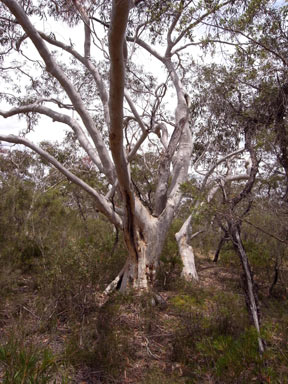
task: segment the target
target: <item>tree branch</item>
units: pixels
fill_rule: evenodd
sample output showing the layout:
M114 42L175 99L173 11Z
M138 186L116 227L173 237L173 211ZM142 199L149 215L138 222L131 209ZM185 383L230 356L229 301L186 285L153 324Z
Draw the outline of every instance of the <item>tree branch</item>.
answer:
M245 147L241 149L237 150L219 159L209 170L206 174L203 181L201 186L201 190L203 190L204 189L209 178L218 166L222 163L228 159L237 155L245 151Z
M256 40L250 36L249 36L240 30L235 29L223 26L224 25L215 25L210 23L204 22L203 24L207 25L208 26L220 29L224 31L230 32L234 34L238 34L242 36L247 39L247 40L269 52L280 59L285 66L287 66L288 62L287 61L283 56L278 53L273 49L267 46L267 45Z
M106 200L106 199L90 186L71 172L64 167L61 163L48 153L28 140L24 138L13 135L0 135L0 140L12 143L25 145L44 158L51 164L56 168L63 174L71 181L79 186L84 190L90 194L95 199L96 205L100 212L101 212L110 219L112 223L121 228L122 226L122 221L119 215L114 211L111 203Z
M241 43L243 44L237 43L233 43L230 41L221 40L217 39L208 39L208 40L193 42L188 43L178 48L171 52L171 56L172 56L187 48L188 48L191 46L197 46L206 44L211 43L217 43L234 46L242 48L242 50L245 50L241 47L244 45L247 45L247 43Z
M72 0L75 5L76 8L79 12L82 18L84 25L84 33L85 37L84 42L84 55L87 60L89 60L90 56L91 46L91 35L90 20L85 9L78 0Z
M247 174L237 174L235 175L229 175L221 179L222 183L224 183L224 185L229 182L246 180L249 179L250 176ZM209 191L207 197L207 201L210 202L213 198L218 190L220 189L221 185L220 183L216 183Z
M69 116L55 111L40 104L42 100L39 100L34 103L21 106L13 108L5 112L0 110L0 116L7 118L19 114L33 112L48 116L55 121L57 121L67 125L72 128L78 139L80 144L82 147L90 157L91 159L98 168L100 172L105 173L103 168L97 152L92 146L89 141L81 127L76 120L73 119Z
M103 106L104 112L104 119L106 124L109 129L110 126L110 121L108 101L108 96L104 82L96 67L92 63L88 55L86 58L81 55L75 50L70 46L63 43L47 35L42 32L39 32L40 36L46 41L50 44L62 49L69 53L73 56L87 68L92 75L94 79L98 89L100 98Z
M185 36L188 31L194 28L198 25L206 18L217 11L218 10L227 5L232 1L230 0L227 1L219 5L217 5L212 8L201 16L196 20L188 25L178 36L175 40L173 46L174 46Z
M163 63L164 61L164 57L162 56L155 50L149 45L141 39L140 38L136 36L131 37L127 36L126 38L128 42L136 43L143 48L149 53Z
M136 108L129 95L127 90L124 90L124 94L125 98L127 101L133 114L141 129L143 133L146 133L146 128L139 114L138 113Z
M72 84L60 67L59 67L49 51L46 45L37 31L34 27L23 9L16 0L1 0L7 7L15 17L33 43L35 47L44 61L48 72L57 79L69 97L75 108L75 109L81 118L95 144L107 176L108 176L111 181L114 180L114 168L100 133L96 128L93 120L86 109L84 104L80 96L76 91Z

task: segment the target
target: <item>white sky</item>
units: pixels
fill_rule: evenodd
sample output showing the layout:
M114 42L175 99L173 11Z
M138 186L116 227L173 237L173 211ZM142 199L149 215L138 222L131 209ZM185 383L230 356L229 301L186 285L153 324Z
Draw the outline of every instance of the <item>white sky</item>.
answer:
M74 47L78 52L82 53L83 49L83 38L84 40L83 26L81 25L74 28L69 28L66 24L56 23L50 20L42 22L35 18L34 26L38 29L44 31L46 34L55 33L56 39L69 45L72 40ZM39 121L33 132L31 132L24 136L35 143L38 143L44 140L61 142L65 136L65 132L71 130L66 125L56 122L45 116L39 116ZM159 84L165 81L167 75L166 71L161 70L161 65L158 60L150 56L147 52L143 52L143 50L139 50L133 55L136 55L136 61L140 62L147 65L148 70L152 71L157 74ZM6 119L0 116L0 132L7 135L10 134L19 135L19 132L25 130L26 126L25 119L21 119L17 116L13 116ZM31 58L42 60L30 41L25 49L25 54ZM4 102L0 102L0 109L4 110L8 110L12 108L12 106ZM97 31L102 39L104 34L103 28L100 25L100 30ZM101 60L103 57L98 49L95 57ZM57 48L47 44L50 51ZM66 110L65 113L68 114L72 112ZM13 57L17 60L18 54ZM3 141L1 145L6 145ZM57 109L54 105L52 108ZM140 108L138 113L141 113ZM25 84L23 84L24 89Z
M36 28L43 31L48 34L53 31L59 40L68 44L70 39L72 40L75 47L79 52L83 52L83 40L84 36L83 31L83 25L72 29L63 24L57 23L51 20L41 21L35 19L35 23L37 22ZM42 116L40 119L38 124L34 131L29 133L26 137L30 140L37 143L43 140L56 141L62 141L65 135L65 131L67 128L64 124L53 122L49 117ZM0 116L0 131L4 134L19 134L19 131L25 130L26 126L25 119L20 119L16 116L5 119ZM163 81L165 81L166 71L161 71L161 64L155 59L146 54L143 54L141 49L137 55L137 60L143 63L147 63L147 68L155 73L156 72L159 79L159 84ZM34 48L29 48L26 53L35 58L38 54ZM7 110L12 107L2 102L0 105L0 109ZM280 6L284 4L286 0L278 0L274 6ZM199 56L193 47L193 56ZM100 27L99 33L103 36L103 28Z
M26 137L33 142L38 143L43 140L56 141L63 141L65 134L65 125L55 122L51 122L53 121L47 117L42 116L37 126L34 131L27 134ZM26 128L26 123L24 119L20 120L17 116L13 116L6 119L0 116L0 129L1 133L7 135L11 134L18 135L20 131L25 130ZM1 143L4 144L4 142Z
M35 143L38 143L44 140L61 142L65 136L65 132L69 129L66 125L56 122L54 122L49 118L45 116L40 116L39 121L33 132L31 132L24 136ZM35 18L34 26L38 29L48 34L53 31L54 31L57 39L69 45L69 39L71 39L75 45L76 49L78 49L77 44L78 43L80 52L82 52L82 47L83 43L78 39L83 37L82 28L78 27L71 29L66 25L47 20L42 22ZM19 133L27 128L25 118L19 119L19 116L12 116L6 119L0 116L0 132L6 135L10 134L19 135ZM29 43L29 47L24 52L31 58L36 59L39 57L38 53L31 43ZM7 111L12 108L12 106L4 102L0 102L0 109ZM10 144L2 142L2 145ZM50 50L52 47L47 44ZM17 59L18 55L13 58ZM55 31L56 27L58 31Z

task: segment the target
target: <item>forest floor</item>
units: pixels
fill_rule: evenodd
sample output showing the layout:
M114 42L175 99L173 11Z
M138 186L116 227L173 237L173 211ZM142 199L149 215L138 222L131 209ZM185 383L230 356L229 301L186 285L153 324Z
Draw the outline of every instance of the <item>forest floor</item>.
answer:
M132 294L122 295L117 293L107 297L92 285L70 288L70 293L57 288L39 288L39 271L4 269L0 277L2 296L0 307L0 381L6 384L67 383L92 384L103 383L133 384L221 383L288 383L288 314L287 293L285 289L278 289L276 297L269 296L269 285L261 285L257 280L261 305L263 337L266 343L267 352L261 357L258 352L255 332L249 321L240 281L240 269L238 264L213 263L212 259L197 253L197 266L199 273L199 284L185 283L179 279L176 272L163 274L161 282L153 293L138 295Z

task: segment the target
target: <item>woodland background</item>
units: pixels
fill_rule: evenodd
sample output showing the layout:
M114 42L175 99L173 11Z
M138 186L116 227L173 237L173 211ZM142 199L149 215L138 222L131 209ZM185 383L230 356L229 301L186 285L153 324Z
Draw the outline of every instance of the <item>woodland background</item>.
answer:
M102 85L113 90L113 43L103 36L102 60L90 59L89 36L96 37L93 23L100 24L106 32L118 19L104 1L86 1L82 9L77 1L48 2L16 1L30 18L49 18L72 27L83 23L85 28L84 56L77 56L72 43L60 48L74 55L70 61L60 63L55 77L37 60L20 65L18 61L5 62L10 54L24 58L26 39L18 23L27 25L8 10L9 2L0 1L1 36L1 79L12 88L1 90L1 116L6 118L19 113L26 129L19 137L0 134L0 381L6 384L71 383L164 383L288 383L288 229L287 225L288 199L287 55L288 51L287 2L271 1L162 1L134 1L123 39L131 55L131 62L120 52L130 98L127 94L120 126L123 137L115 152L108 122L115 111L104 97L99 102L99 91L87 69L93 64L103 79ZM131 244L127 238L127 218L136 218L134 230L136 245L149 238L149 225L159 219L176 195L175 211L171 212L171 224L161 250L155 259L156 270L145 274L148 289L142 289L137 274L129 276L132 282L120 293L124 271L118 285L105 293L127 260L132 263ZM67 125L77 130L68 132L62 142L41 141L38 147L49 156L42 156L28 149L4 142L28 144L24 136L40 126L39 114L54 115L46 110L50 103L73 114ZM98 158L85 141L78 140L80 123L92 132L101 134L109 153L128 152L122 167L128 175L121 175L121 161L113 160L117 170L98 167ZM147 50L167 68L167 79L163 84L146 62L140 63L137 48ZM69 177L51 166L51 157L100 195L89 194ZM56 80L62 72L66 73L78 96L67 103L67 96ZM195 258L196 274L185 274L183 249ZM59 42L53 34L42 34L39 39L59 48ZM61 61L63 57L52 50L43 56ZM249 290L250 277L256 305L253 312ZM126 191L133 200L128 208L123 202ZM77 105L79 95L87 110L83 112ZM156 50L162 50L167 37L167 52L161 56ZM259 315L260 329L256 328L253 313ZM163 196L159 191L164 184L168 188ZM177 34L184 45L176 47ZM199 60L192 55L197 46ZM35 64L36 72L25 71ZM91 116L87 124L80 117ZM142 210L146 212L142 224L140 219ZM180 157L188 151L192 158ZM122 2L112 1L113 8Z

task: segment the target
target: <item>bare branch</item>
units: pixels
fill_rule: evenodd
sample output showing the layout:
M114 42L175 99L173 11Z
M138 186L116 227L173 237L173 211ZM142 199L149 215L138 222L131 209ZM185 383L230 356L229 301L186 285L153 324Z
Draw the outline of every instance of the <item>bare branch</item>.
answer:
M231 0L227 0L227 1L221 4L217 4L217 5L213 7L208 11L191 23L184 29L181 32L175 40L173 46L174 46L179 43L180 40L186 35L188 31L194 28L202 22L209 16L230 3L231 3Z
M52 45L56 46L64 50L72 55L87 68L92 75L94 79L98 89L100 98L104 109L104 118L108 129L110 125L110 120L108 102L108 96L104 82L96 67L92 63L89 57L84 57L75 50L70 46L63 43L47 35L42 32L39 32L40 36L46 41Z
M208 40L192 42L186 44L178 48L171 52L171 56L172 56L179 53L180 52L191 46L198 46L205 45L211 43L218 43L226 45L229 45L241 48L243 45L247 45L247 43L234 43L230 41L223 40L217 39L208 39Z
M55 167L71 181L79 186L84 190L90 194L95 200L98 209L106 216L118 227L122 228L122 221L118 214L114 211L111 203L106 200L106 199L90 186L67 169L57 160L47 152L28 140L24 138L13 135L0 135L0 140L12 143L25 145L44 158L51 164Z
M179 10L174 17L174 18L168 30L167 37L167 47L166 56L168 52L171 52L171 50L174 45L173 41L172 40L172 34L180 18L181 14L181 13ZM183 5L183 0L182 3Z
M221 182L215 184L210 189L207 196L207 201L209 202L212 200L216 193L221 187L221 183L222 181L222 186L224 182L224 185L229 182L246 180L249 179L249 174L238 174L234 175L229 175L220 179L220 180Z
M129 162L131 162L135 156L138 150L148 136L148 130L144 131L135 145L129 153L127 158Z
M203 190L205 187L209 178L213 173L218 166L222 163L231 158L245 151L245 147L241 149L237 150L219 159L209 170L206 174L201 186L201 190Z
M91 45L91 37L90 20L89 16L88 16L86 11L79 1L77 0L72 0L75 5L76 8L79 12L83 21L84 25L84 32L85 36L84 43L84 55L86 59L89 59L90 57Z
M246 219L240 219L244 222L252 226L256 229L273 238L280 242L288 245L288 242L284 240L273 234L272 234L264 229L252 223Z
M103 168L97 152L92 146L89 141L81 127L76 120L73 119L69 116L55 111L39 104L44 100L39 100L34 103L21 106L13 108L5 112L0 110L0 116L6 118L23 113L33 112L48 116L55 121L57 121L67 125L72 128L76 135L82 147L91 158L91 159L101 172L104 173L104 169Z
M133 114L134 114L135 118L139 125L143 133L146 133L146 128L139 114L138 113L136 108L134 104L129 95L127 90L124 90L124 94L125 98L127 101L130 107Z
M160 61L163 62L164 62L164 57L162 56L148 44L138 37L136 36L131 37L127 36L126 38L128 42L136 43L143 48L149 53Z
M75 108L75 109L81 118L95 144L97 149L107 176L112 182L114 179L114 168L107 150L105 146L100 132L96 129L94 121L87 111L83 102L80 96L76 91L73 85L51 55L46 45L35 28L34 27L23 9L16 0L0 0L6 5L22 27L33 43L44 61L48 72L57 79L69 97Z
M286 58L281 55L273 49L262 42L256 40L242 31L237 29L235 29L221 25L215 25L207 22L203 22L203 24L212 27L220 29L224 31L230 32L232 33L241 35L249 41L258 46L264 49L272 54L276 57L280 59L285 66L287 66L288 62Z

